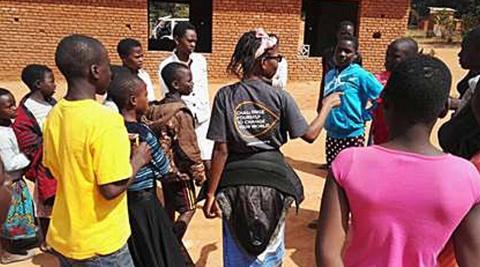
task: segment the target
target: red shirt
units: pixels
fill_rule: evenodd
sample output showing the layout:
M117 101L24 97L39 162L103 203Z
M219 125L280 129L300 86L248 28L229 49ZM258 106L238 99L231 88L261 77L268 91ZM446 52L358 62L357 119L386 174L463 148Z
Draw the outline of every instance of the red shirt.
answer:
M384 120L383 105L383 100L381 97L377 99L378 106L373 112L373 118L371 127L372 127L371 133L373 134L373 143L377 145L387 142L389 137L389 130ZM374 75L384 87L385 86L391 74L389 71L385 71Z

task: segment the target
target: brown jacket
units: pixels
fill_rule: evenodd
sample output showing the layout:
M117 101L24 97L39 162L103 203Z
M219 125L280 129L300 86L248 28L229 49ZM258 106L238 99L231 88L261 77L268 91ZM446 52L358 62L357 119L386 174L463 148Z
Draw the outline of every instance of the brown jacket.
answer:
M145 116L145 121L159 139L161 146L168 158L170 163L170 173L166 181L174 181L194 179L199 186L206 180L205 167L201 158L200 150L198 146L193 116L183 101L174 97L167 95L162 101L152 104L147 112Z

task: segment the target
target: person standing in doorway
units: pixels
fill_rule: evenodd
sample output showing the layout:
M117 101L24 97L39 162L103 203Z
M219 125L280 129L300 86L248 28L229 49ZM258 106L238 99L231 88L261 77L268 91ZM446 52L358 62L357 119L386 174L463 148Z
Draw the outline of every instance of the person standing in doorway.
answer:
M123 66L127 68L132 71L132 73L137 75L146 85L147 91L147 98L149 102L156 100L155 91L154 87L149 74L143 68L144 57L144 53L140 42L138 40L127 38L120 41L117 46L117 51L122 61Z
M197 139L201 154L201 159L203 160L208 172L213 149L213 142L206 137L210 121L210 108L208 88L207 61L203 55L194 52L197 41L197 35L195 27L190 22L180 22L175 26L173 34L176 44L176 48L171 55L161 62L158 73L163 94L167 94L169 90L161 75L163 68L168 64L174 62L179 62L187 64L192 73L193 83L193 89L190 95L182 96L182 99L193 114Z

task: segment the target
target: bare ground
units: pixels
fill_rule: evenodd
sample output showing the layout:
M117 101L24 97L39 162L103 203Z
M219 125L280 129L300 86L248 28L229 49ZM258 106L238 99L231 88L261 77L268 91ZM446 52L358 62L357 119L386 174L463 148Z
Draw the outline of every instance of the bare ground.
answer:
M296 215L295 209L291 209L287 220L286 237L286 254L284 266L314 266L314 246L315 230L308 227L311 222L318 217L319 206L326 172L317 168L325 161L324 154L324 144L325 134L323 133L314 144L308 144L299 140L290 141L282 150L291 164L296 170L300 176L304 185L306 199ZM205 219L199 207L184 239L189 251L197 266L222 266L221 219L209 220ZM318 95L319 82L291 82L288 87L290 92L295 98L305 116L310 120L314 118L316 103ZM452 71L454 82L459 81L465 72L458 67L457 58L458 48L435 48L435 55L446 62ZM47 254L38 253L31 261L8 265L21 267L40 266L58 266L54 257ZM17 81L10 82L6 81L0 82L0 87L5 87L13 90L18 100L27 91L23 84ZM211 97L213 98L215 91L228 82L215 82L210 85ZM65 90L65 82L59 82L57 95L59 99ZM438 122L431 140L437 144L436 131L441 122ZM456 95L456 91L452 89L452 95ZM431 50L427 46L426 51Z

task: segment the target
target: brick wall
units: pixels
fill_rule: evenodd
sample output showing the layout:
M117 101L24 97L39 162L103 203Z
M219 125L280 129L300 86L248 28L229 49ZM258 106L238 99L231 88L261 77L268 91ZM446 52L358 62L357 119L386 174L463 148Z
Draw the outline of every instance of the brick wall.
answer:
M389 43L395 39L404 35L407 27L410 1L406 0L391 0L387 1L381 0L368 0L366 1L361 1L359 25L359 36L360 50L364 59L364 64L367 69L375 72L383 69L384 60L386 49ZM378 32L381 34L381 38L374 40L373 35Z
M72 0L68 1L56 0L28 0L6 1L0 0L0 79L19 79L22 67L30 63L43 63L54 67L54 53L56 45L62 37L72 33L81 33L94 36L102 41L108 49L112 63L120 63L115 50L119 39L126 37L138 38L146 47L148 35L147 0ZM243 32L256 27L263 27L270 32L277 33L281 39L282 52L288 60L291 80L319 80L321 71L319 58L302 58L297 56L298 45L303 41L303 28L300 20L301 0L277 0L274 5L270 0L249 1L245 0L213 0L213 26L212 53L206 55L209 65L210 79L228 79L225 69L237 40ZM409 0L382 1L378 0L362 0L360 11L359 37L366 67L375 72L382 68L385 48L391 40L403 34L406 28ZM154 51L149 51L146 56L146 68L155 80L158 63L169 53ZM372 35L379 30L382 34L382 38L373 40Z

